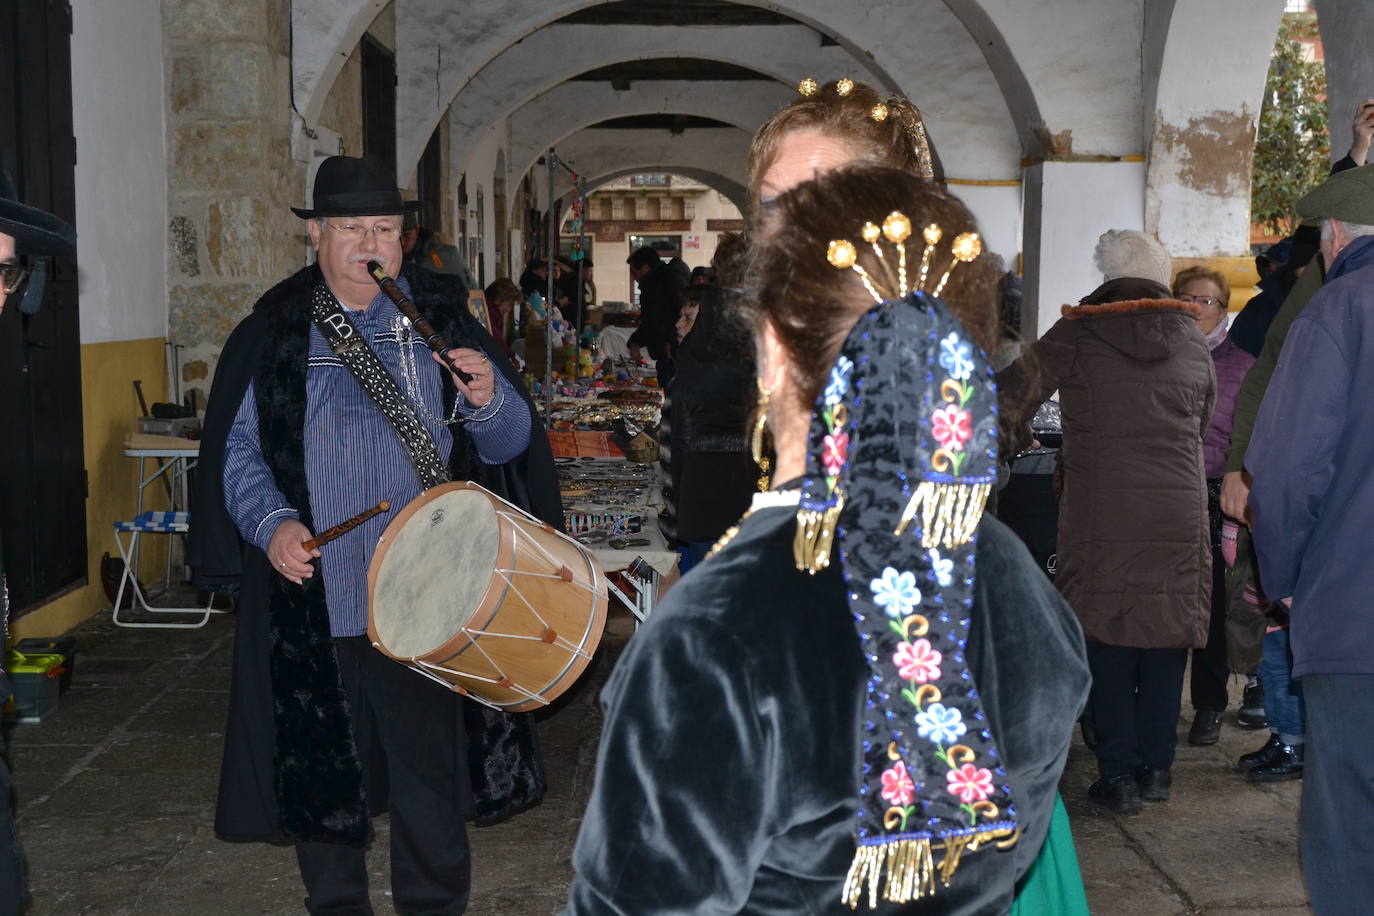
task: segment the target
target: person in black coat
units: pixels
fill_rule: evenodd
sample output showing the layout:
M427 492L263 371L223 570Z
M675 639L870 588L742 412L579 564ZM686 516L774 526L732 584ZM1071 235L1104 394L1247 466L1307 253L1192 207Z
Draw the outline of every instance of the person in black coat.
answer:
M313 210L302 212L321 257L266 293L224 346L207 408L187 554L198 585L237 589L237 622L230 702L215 828L223 838L293 841L312 912L361 912L367 907L367 874L363 851L370 839L369 815L392 808L393 890L399 908L458 914L467 903L469 864L463 816L495 817L533 802L543 794L544 775L530 719L482 707L384 657L336 616L353 577L366 577L366 565L316 565L304 543L327 496L372 485L365 471L343 463L330 478L309 463L305 447L313 432L357 442L359 454L394 455L400 443L379 434L374 413L330 414L354 380L330 386L347 369L331 363L311 315L324 316L316 307L353 310L353 322L387 310L383 296L371 298L359 251L393 269L402 262L395 231L405 205L384 167L372 160L334 157L322 164L316 179ZM458 278L409 268L399 278L473 380L466 387L426 355L416 366L412 400L430 416L447 407L490 405L490 420L510 407L530 415L529 440L520 455L500 465L482 461L479 442L458 423L449 427L450 439L430 439L435 462L417 460L413 477L393 480L399 492L416 493L433 479L472 479L555 525L562 519L549 443L513 368L466 308L466 291ZM245 532L230 496L241 499L246 485L285 505ZM513 401L494 401L496 385L512 392ZM384 336L353 332L367 343L382 343ZM259 422L239 424L251 406ZM246 449L244 435L254 436L257 450Z
M660 386L666 390L673 378L674 327L682 304L682 291L686 283L674 269L662 260L654 249L645 246L636 250L627 261L631 268L631 274L640 291L640 325L628 341L631 354L638 358L642 348L656 364Z
M672 393L672 421L677 538L687 553L687 569L704 559L706 552L748 508L758 477L749 453L745 430L756 398L752 346L744 329L731 316L731 301L738 292L713 286L702 286L696 320L678 347Z

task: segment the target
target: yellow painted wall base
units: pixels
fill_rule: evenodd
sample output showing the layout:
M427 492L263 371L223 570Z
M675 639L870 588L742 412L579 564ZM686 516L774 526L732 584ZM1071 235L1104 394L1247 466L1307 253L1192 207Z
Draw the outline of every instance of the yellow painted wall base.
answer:
M113 522L134 516L138 460L123 456L124 435L135 430L139 407L131 382L140 379L148 402L167 400L165 338L161 337L81 346L84 447L85 464L89 477L90 496L86 506L88 564L88 584L9 622L11 639L58 635L110 606L100 582L100 561L103 553L119 556L113 538ZM166 556L160 544L144 552L144 581L161 574L156 562ZM166 498L159 484L145 491L145 509L166 509Z

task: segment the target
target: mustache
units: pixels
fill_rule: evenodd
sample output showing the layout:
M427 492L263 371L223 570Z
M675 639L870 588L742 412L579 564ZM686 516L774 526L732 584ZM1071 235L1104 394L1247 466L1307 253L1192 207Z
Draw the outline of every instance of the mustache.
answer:
M348 257L348 264L359 263L364 263L368 261L376 261L381 267L386 268L389 262L387 257L376 253L371 254L363 253L355 253Z

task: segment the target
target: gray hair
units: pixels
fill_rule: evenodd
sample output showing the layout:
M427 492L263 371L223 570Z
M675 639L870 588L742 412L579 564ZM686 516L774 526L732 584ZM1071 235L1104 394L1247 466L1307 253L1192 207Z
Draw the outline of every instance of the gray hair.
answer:
M1353 240L1357 238L1368 236L1374 236L1374 226L1346 221L1333 218L1322 218L1321 223L1321 241L1329 241L1332 236L1332 223L1339 223L1348 239Z

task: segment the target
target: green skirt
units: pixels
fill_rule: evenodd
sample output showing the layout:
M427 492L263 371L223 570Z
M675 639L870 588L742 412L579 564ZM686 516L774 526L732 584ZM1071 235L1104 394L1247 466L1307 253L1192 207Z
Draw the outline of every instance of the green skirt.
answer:
M1015 900L1010 910L1010 916L1089 916L1089 910L1067 813L1061 797L1057 794L1047 835L1038 856L1023 879Z

